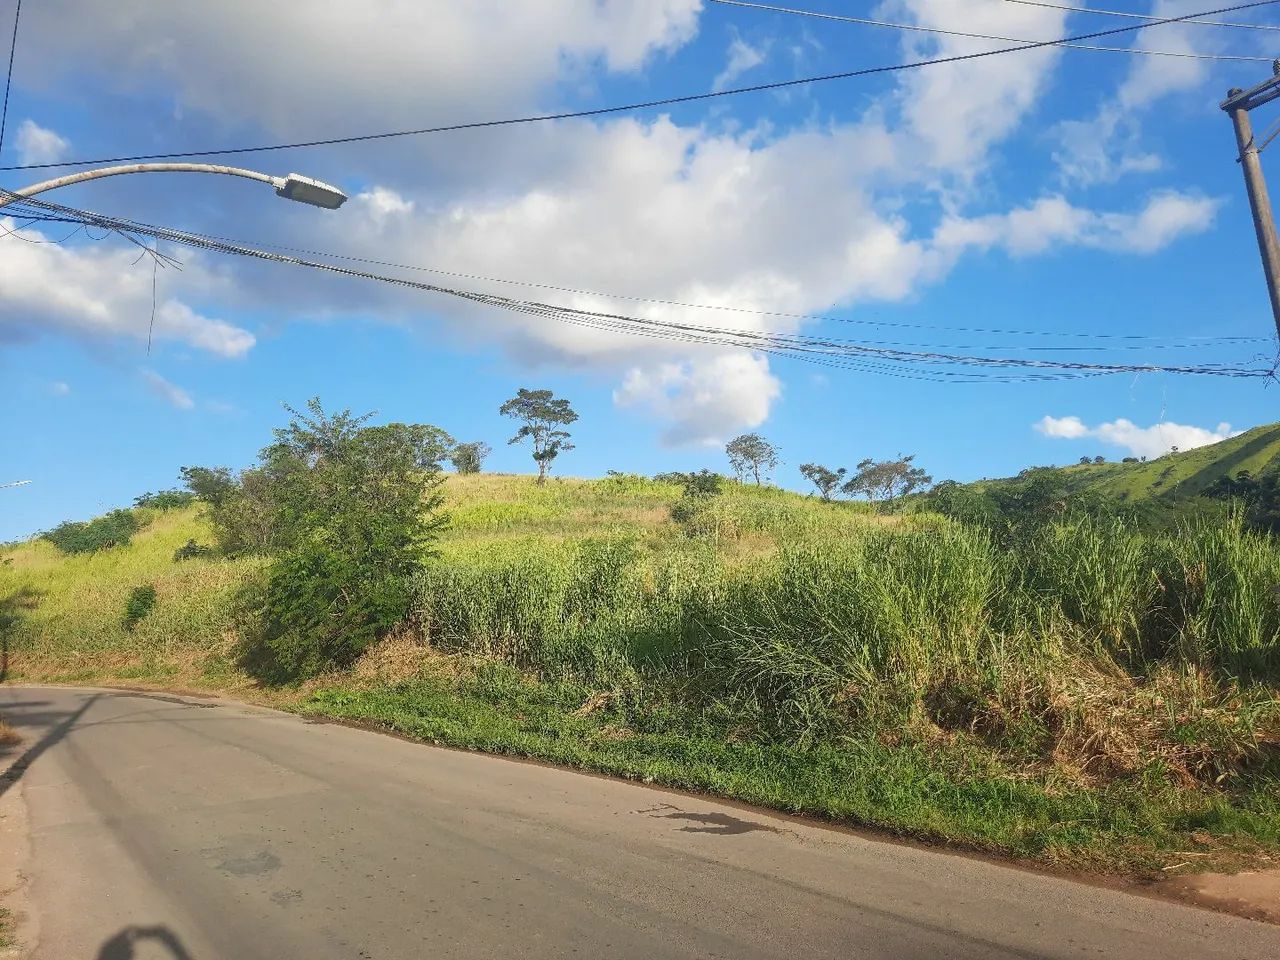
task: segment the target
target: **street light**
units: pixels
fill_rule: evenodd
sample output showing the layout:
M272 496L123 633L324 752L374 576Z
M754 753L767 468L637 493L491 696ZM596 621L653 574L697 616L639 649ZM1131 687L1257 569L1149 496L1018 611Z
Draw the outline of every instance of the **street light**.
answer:
M166 172L218 174L241 177L267 183L274 187L278 196L327 209L337 209L349 198L339 189L320 181L294 173L281 178L251 170L221 165L194 163L144 163L109 167L85 171L46 181L21 189L0 194L0 208L22 199L50 190L104 177L139 173Z

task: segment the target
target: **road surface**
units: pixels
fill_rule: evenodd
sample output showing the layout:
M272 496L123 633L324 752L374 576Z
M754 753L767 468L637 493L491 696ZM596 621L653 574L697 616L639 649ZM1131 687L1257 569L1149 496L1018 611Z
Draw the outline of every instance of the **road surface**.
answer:
M24 806L28 847L22 868L34 923L27 932L38 960L231 960L449 958L873 958L1280 958L1280 928L955 856L875 841L705 800L531 764L436 748L242 705L132 692L0 687L0 710L24 735L15 766L0 782L0 811Z

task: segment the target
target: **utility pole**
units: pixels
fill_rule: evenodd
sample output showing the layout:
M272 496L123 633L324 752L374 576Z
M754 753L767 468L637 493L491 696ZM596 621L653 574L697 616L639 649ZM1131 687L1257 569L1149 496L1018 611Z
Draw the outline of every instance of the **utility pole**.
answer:
M1278 336L1280 336L1280 244L1260 160L1260 147L1255 140L1249 115L1249 110L1280 97L1280 59L1273 62L1273 78L1247 90L1232 88L1220 106L1232 119L1239 151L1238 161L1242 167Z

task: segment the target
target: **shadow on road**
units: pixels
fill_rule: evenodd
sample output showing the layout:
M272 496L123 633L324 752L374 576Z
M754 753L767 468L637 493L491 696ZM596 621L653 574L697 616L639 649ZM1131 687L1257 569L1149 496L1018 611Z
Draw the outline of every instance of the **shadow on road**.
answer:
M174 960L194 960L193 956L188 952L178 937L167 926L158 925L154 926L129 926L120 931L103 943L95 960L132 960L139 955L135 951L135 945L147 941L155 942L167 949ZM153 955L155 951L149 951L149 955Z
M683 826L680 831L721 835L738 835L756 831L777 832L776 828L750 821L743 820L724 813L690 813L680 812L665 815L663 818L689 821L702 826Z
M55 726L50 729L5 770L0 775L0 796L4 795L19 780L34 761L49 748L64 738L74 725L99 698L102 694L94 694L86 699L77 710L67 715Z

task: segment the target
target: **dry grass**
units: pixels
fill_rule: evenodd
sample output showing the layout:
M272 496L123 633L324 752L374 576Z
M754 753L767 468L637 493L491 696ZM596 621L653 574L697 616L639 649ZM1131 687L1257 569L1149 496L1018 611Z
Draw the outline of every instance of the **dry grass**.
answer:
M22 739L19 733L4 720L0 718L0 748L9 748L17 745Z

